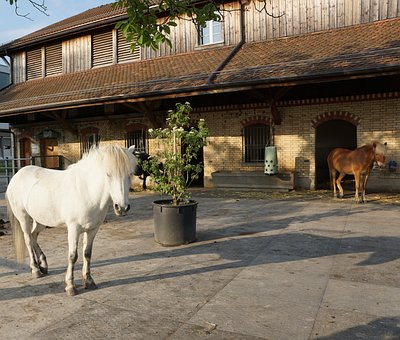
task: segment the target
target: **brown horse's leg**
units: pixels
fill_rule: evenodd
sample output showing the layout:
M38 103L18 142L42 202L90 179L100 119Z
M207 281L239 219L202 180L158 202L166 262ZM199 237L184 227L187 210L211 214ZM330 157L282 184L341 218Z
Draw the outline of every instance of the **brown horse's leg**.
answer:
M339 190L339 196L341 199L344 195L342 185L341 187L341 182L345 175L345 173L340 173L336 181L337 186Z
M329 170L331 177L331 184L333 191L333 197L335 198L337 197L336 188L336 170L332 168L333 169L329 169Z
M361 173L359 172L354 172L355 184L355 200L357 203L361 203L362 201L360 199L359 195L360 185L360 181Z
M369 171L367 171L364 176L363 180L362 195L362 202L365 203L366 203L366 195L365 197L366 191L366 186L369 175L370 174Z

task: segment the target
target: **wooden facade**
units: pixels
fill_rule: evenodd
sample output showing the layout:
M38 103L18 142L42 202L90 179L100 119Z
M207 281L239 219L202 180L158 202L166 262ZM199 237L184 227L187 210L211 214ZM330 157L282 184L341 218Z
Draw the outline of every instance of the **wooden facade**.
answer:
M41 77L79 71L119 63L150 59L194 51L211 46L200 46L198 40L198 29L189 18L184 18L177 21L179 25L171 28L170 39L172 43L172 49L165 44L157 51L147 48L141 49L137 47L133 54L130 50L130 44L126 42L121 33L110 26L106 29L95 30L89 35L83 35L54 43L38 46L33 49L13 54L13 82L18 83ZM292 36L333 29L392 18L400 16L400 0L350 0L273 0L264 2L256 1L249 1L244 8L245 42L254 42ZM238 44L241 40L240 6L239 2L230 2L221 6L221 12L223 16L223 40L222 45L228 46Z

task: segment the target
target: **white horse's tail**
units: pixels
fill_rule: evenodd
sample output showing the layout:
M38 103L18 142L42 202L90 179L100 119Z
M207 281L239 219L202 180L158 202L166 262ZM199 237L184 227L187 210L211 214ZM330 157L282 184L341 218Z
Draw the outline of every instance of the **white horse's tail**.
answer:
M26 247L25 243L24 236L20 223L16 217L15 216L10 205L10 203L6 193L5 199L6 199L8 219L9 219L12 230L14 241L14 247L15 251L16 259L18 263L23 263L25 258L25 254Z

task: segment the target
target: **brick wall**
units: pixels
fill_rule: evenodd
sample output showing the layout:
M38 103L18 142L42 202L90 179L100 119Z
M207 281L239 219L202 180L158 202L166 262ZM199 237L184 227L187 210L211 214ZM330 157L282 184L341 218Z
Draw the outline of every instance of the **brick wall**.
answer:
M390 173L386 170L382 172L376 172L375 176L389 180L388 183L397 183L400 176L400 120L397 116L400 112L400 99L396 98L351 100L301 104L286 102L279 103L278 110L282 118L282 124L274 126L274 143L277 147L279 172L294 172L299 184L308 183L309 187L314 188L315 174L315 144L316 126L322 122L332 119L344 119L351 122L357 126L357 142L359 146L376 140L388 143L387 152L387 160L395 160L399 165L396 172ZM241 108L225 107L197 109L193 116L193 121L203 116L210 131L207 145L204 150L205 177L204 182L207 187L213 186L212 179L212 173L216 171L263 171L263 165L245 164L243 160L242 133L243 126L252 121L258 121L270 122L272 118L269 107L264 107L247 105ZM78 131L90 127L98 127L102 144L116 143L124 147L127 127L136 124L151 126L146 119L130 119L124 120L89 122L78 124ZM56 126L47 126L61 134L59 145L60 153L73 162L77 161L81 157L80 142L75 135ZM152 139L149 143L150 154L154 152L156 145ZM34 128L31 132L34 137L44 129ZM134 182L139 185L138 179Z

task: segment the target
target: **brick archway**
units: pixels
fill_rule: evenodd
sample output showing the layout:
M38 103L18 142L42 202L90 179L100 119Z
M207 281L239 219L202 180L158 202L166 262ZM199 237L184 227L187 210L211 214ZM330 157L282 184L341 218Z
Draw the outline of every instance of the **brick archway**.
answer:
M254 116L245 119L241 121L242 126L245 127L250 125L259 124L271 125L272 122L270 118L268 117L258 116Z
M311 122L313 127L316 128L322 124L329 121L334 120L341 120L346 121L356 126L360 124L361 118L352 113L345 111L331 111L319 115L314 119Z

